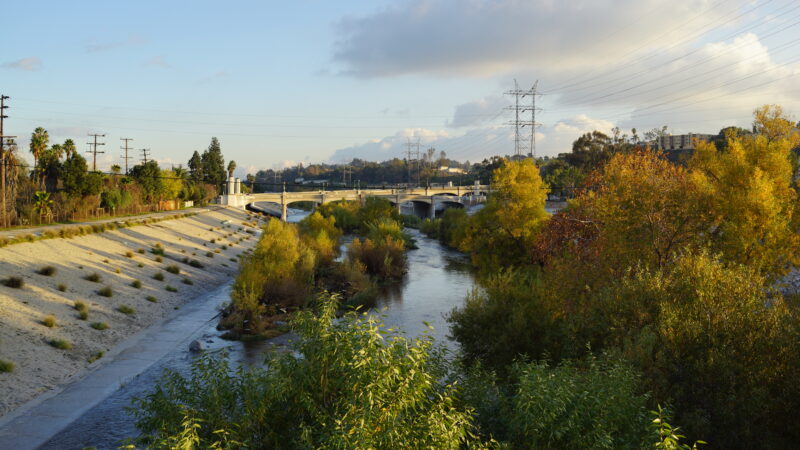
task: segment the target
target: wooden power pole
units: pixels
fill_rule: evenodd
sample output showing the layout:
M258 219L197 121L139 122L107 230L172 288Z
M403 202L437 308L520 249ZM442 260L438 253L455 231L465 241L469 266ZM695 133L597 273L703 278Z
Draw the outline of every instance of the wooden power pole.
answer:
M105 145L105 143L98 143L97 140L98 137L105 137L105 134L89 134L89 136L94 138L94 143L88 143L93 149L89 151L93 154L93 171L96 171L96 157L98 153L104 153L106 152L101 152L97 150L97 145Z

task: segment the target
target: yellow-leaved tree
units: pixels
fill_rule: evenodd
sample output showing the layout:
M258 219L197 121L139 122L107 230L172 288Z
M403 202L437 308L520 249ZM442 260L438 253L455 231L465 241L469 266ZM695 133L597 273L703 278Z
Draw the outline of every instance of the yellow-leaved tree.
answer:
M645 150L632 153L617 153L594 177L593 185L595 189L578 199L600 230L597 245L601 246L600 253L609 265L621 271L638 264L644 264L651 267L661 267L672 260L675 254L690 245L696 244L703 229L705 212L697 207L697 190L686 168L671 163L654 151Z
M756 134L740 136L728 134L726 151L719 151L713 142L701 142L689 163L695 182L704 197L700 205L712 215L708 230L713 250L722 254L725 259L750 266L772 279L779 277L798 261L800 242L797 232L798 221L797 192L793 184L792 150L800 144L800 136L777 105L765 105L754 112Z
M464 240L459 246L462 250L470 251L476 263L486 268L507 266L527 262L536 236L549 216L545 209L548 187L542 180L538 168L532 160L526 159L517 161L510 161L494 171L492 181L492 191L484 208L473 217Z

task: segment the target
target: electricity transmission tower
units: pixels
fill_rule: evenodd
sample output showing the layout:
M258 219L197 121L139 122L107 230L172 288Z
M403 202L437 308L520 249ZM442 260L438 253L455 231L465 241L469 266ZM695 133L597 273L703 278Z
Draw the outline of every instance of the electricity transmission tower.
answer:
M106 152L97 150L98 145L105 145L105 143L98 143L97 140L98 137L105 137L105 134L89 134L89 136L94 138L94 142L87 143L93 148L89 152L93 154L93 171L96 171L96 157L98 153L102 154Z
M513 90L507 91L504 93L514 97L514 104L507 107L504 109L514 111L515 117L509 124L515 128L515 136L514 140L516 157L521 157L526 155L535 158L536 156L536 129L540 124L536 122L536 112L542 109L536 107L536 97L543 95L537 92L538 83L538 79L534 84L531 89L520 89L515 78L515 86ZM523 130L526 126L530 131L530 136L528 140L523 135ZM521 104L525 97L530 97L530 105ZM530 120L521 118L526 112L530 112Z
M119 138L125 142L125 143L124 147L119 147L125 151L124 156L120 156L124 159L125 163L125 174L127 175L129 172L128 167L128 163L131 158L133 157L129 156L129 151L128 142L134 140L131 138Z
M415 143L411 142L410 138L407 138L406 151L406 159L408 174L408 184L410 188L412 181L412 162L417 162L417 185L419 185L419 163L420 155L419 148L420 144L419 137ZM412 151L415 146L416 150Z
M147 164L149 155L150 149L140 149L140 151L142 154L142 160L144 164Z

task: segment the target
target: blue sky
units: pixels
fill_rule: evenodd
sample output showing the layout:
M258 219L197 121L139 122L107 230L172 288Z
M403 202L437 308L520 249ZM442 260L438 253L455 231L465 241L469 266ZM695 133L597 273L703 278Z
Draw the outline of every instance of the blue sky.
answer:
M665 124L674 132L715 132L727 124L748 125L752 109L763 103L779 103L792 113L800 107L797 75L800 71L800 4L794 0L727 1L715 0L583 0L560 2L553 0L446 0L322 1L303 0L291 2L166 2L11 2L3 7L7 19L0 33L0 92L10 96L6 133L18 135L22 146L35 126L45 126L54 142L73 137L84 149L87 132L107 133L101 168L119 162L120 137L133 137L133 148L149 148L162 164L185 163L193 150L203 150L212 136L219 137L226 157L237 161L243 172L304 162L343 161L355 156L380 160L400 155L407 138L420 139L423 147L433 146L454 158L476 160L490 154L514 152L503 91L512 88L515 77L525 88L538 79L541 90L537 153L554 155L568 150L571 142L583 132L615 126L644 130Z

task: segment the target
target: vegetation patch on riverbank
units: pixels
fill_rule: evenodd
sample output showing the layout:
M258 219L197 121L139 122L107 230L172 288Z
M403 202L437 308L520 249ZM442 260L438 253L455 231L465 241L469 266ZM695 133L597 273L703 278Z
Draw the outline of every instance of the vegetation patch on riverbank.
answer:
M402 230L396 209L386 200L371 198L362 205L356 202L339 202L323 205L296 225L271 219L264 228L264 232L253 253L243 258L240 267L240 272L234 284L231 306L224 312L219 328L228 330L226 336L230 338L268 334L274 334L277 315L296 311L309 306L320 292L335 293L343 299L343 304L350 307L372 306L377 295L377 284L399 280L407 270L406 249L414 244ZM345 232L361 234L349 245L346 258L339 260L340 239Z

